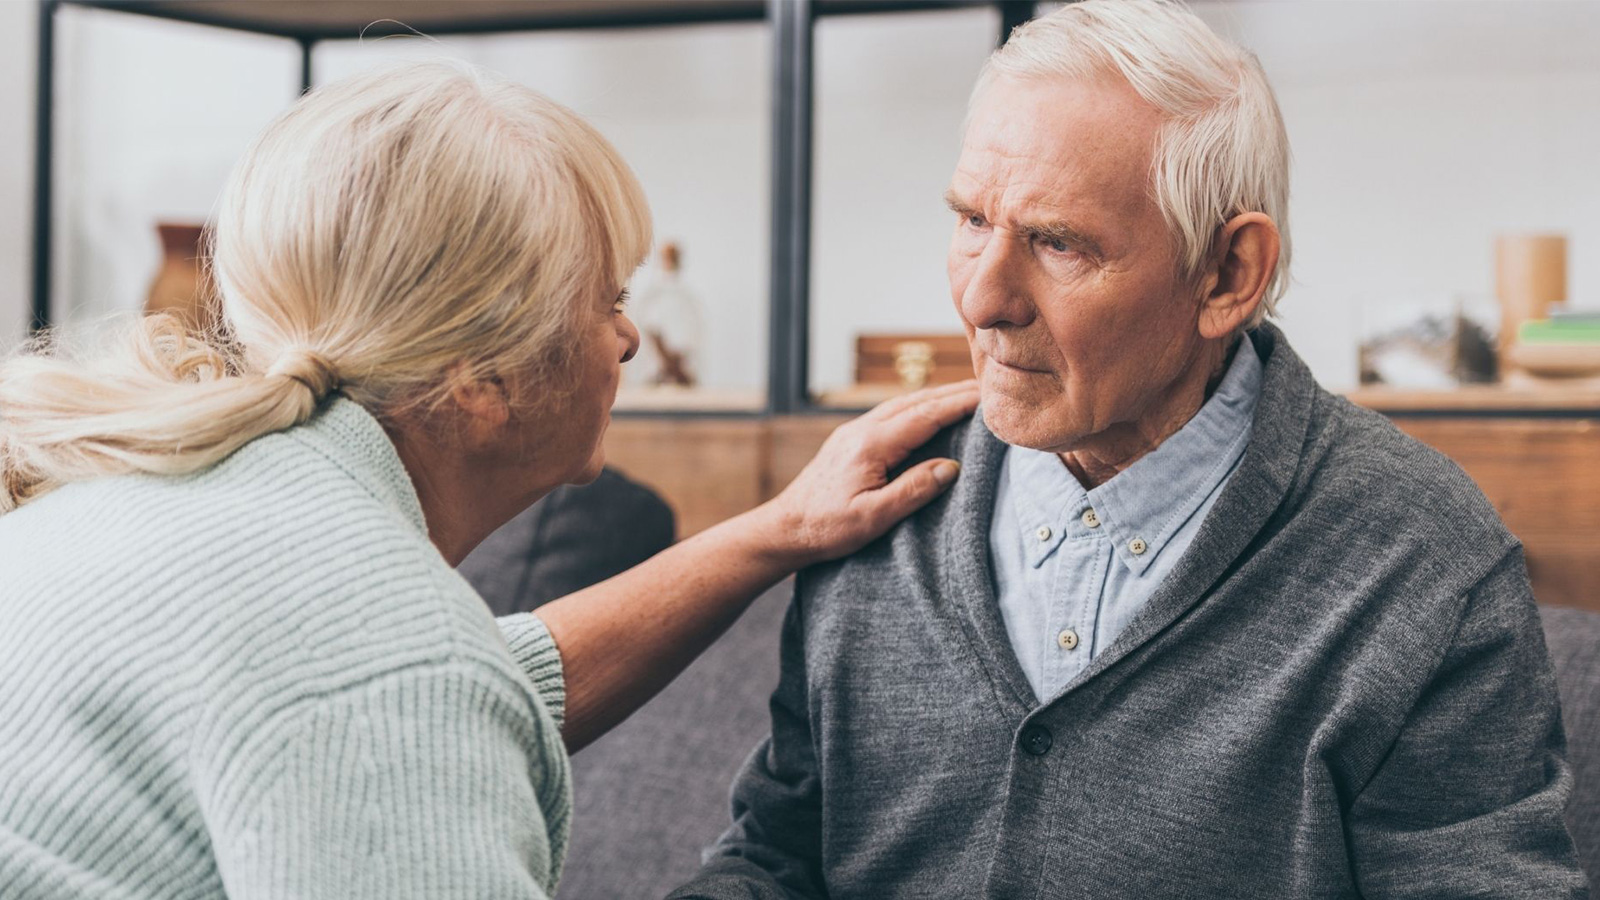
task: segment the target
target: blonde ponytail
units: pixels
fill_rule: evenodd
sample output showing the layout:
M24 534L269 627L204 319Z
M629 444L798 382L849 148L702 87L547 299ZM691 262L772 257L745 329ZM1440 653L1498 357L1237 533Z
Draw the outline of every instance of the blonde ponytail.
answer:
M0 443L0 514L62 484L104 475L136 472L181 474L209 466L259 436L305 422L333 384L332 375L309 355L291 355L267 374L238 374L226 351L187 331L179 318L163 313L141 318L92 359L80 361L58 355L42 340L34 351L0 365L0 398L4 398Z
M380 415L404 405L435 402L444 395L444 373L533 375L538 395L561 394L582 316L622 288L650 245L650 223L642 189L631 171L599 133L571 111L523 87L462 63L409 64L338 82L306 95L265 130L237 165L218 203L211 262L230 343L191 334L171 315L150 315L129 328L104 352L76 355L43 342L0 365L0 514L68 482L133 472L183 474L209 467L257 437L304 423L335 389Z

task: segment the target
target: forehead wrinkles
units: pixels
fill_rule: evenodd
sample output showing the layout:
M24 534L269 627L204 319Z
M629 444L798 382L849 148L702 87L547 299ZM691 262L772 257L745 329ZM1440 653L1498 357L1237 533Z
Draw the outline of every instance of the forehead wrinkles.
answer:
M968 145L963 152L952 183L954 193L963 200L996 221L1003 214L1008 216L1056 209L1075 192L1068 189L1068 170L1041 164L1039 160L1024 153L1008 152L1004 147L991 145L977 146Z
M956 198L995 224L1007 229L1026 228L1043 229L1065 226L1081 233L1101 222L1107 209L1115 205L1110 197L1103 196L1104 185L1070 167L1052 167L1027 154L1012 154L1000 148L984 147L964 155L952 180L952 192Z
M1137 217L1154 209L1150 165L1160 116L1124 84L1105 80L1051 83L1003 80L992 86L971 121L957 168L957 190L984 194L963 199L1004 204L1010 213L1025 205L1062 213L1093 207Z

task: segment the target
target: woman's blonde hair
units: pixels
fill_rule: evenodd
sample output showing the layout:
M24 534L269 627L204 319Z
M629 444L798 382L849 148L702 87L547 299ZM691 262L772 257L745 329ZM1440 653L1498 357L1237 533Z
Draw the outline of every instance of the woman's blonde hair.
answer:
M462 63L434 62L400 66L331 84L304 96L260 135L229 177L214 220L211 261L228 340L193 335L170 315L145 316L99 353L71 356L44 339L0 367L0 514L63 483L128 472L184 474L213 464L256 437L304 423L334 389L378 414L443 398L446 371L464 367L467 376L528 375L546 393L559 393L572 359L577 329L605 295L619 291L649 249L651 225L642 187L612 146L576 113L526 88Z
M971 97L974 105L999 77L1085 79L1109 72L1118 75L1165 117L1154 150L1152 192L1177 244L1181 276L1192 279L1213 253L1218 227L1243 212L1263 212L1276 223L1281 243L1276 269L1251 326L1273 313L1288 284L1291 253L1288 214L1290 156L1287 134L1275 97L1256 55L1216 34L1207 24L1177 0L1082 0L1014 29L1005 45L990 55Z

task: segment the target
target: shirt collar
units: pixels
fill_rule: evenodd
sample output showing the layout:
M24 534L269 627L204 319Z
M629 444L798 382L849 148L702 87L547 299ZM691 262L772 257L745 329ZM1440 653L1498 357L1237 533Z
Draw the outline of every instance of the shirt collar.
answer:
M1084 539L1093 536L1073 527L1089 507L1088 493L1055 454L1021 447L1008 447L1002 466L1002 483L1013 501L1015 524L1021 531L1025 558L1030 567L1039 567L1070 534Z
M1033 568L1042 565L1064 540L1103 537L1112 543L1114 555L1135 574L1142 574L1237 464L1249 437L1262 377L1261 362L1247 338L1239 343L1232 362L1210 398L1191 420L1154 450L1093 491L1086 491L1055 453L1009 446L1002 464L1002 483L1014 501L1015 525L1021 530L1025 559Z
M1249 439L1262 378L1262 365L1249 339L1241 339L1222 381L1200 410L1179 430L1126 469L1088 493L1089 503L1095 508L1112 542L1114 555L1135 574L1142 574L1236 466Z

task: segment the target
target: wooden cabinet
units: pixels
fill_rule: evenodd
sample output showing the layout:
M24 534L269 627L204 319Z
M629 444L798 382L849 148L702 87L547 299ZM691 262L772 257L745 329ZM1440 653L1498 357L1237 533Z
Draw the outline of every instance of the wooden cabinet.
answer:
M1524 545L1536 596L1543 603L1600 610L1600 394L1561 397L1496 394L1463 398L1460 392L1432 395L1357 391L1351 399L1388 413L1402 430L1454 459L1477 483ZM774 496L796 475L834 428L851 416L838 414L731 419L699 418L623 418L613 423L606 442L609 462L661 493L677 511L680 537L690 535Z
M851 418L848 414L756 418L623 418L612 422L605 441L607 461L633 479L651 487L667 499L677 513L679 538L689 536L777 495L809 461L835 427Z
M1542 603L1600 611L1600 390L1507 389L1487 387L1444 392L1358 391L1349 396L1354 401L1388 414L1398 427L1453 459L1472 477L1499 512L1506 525L1522 541L1536 598Z

